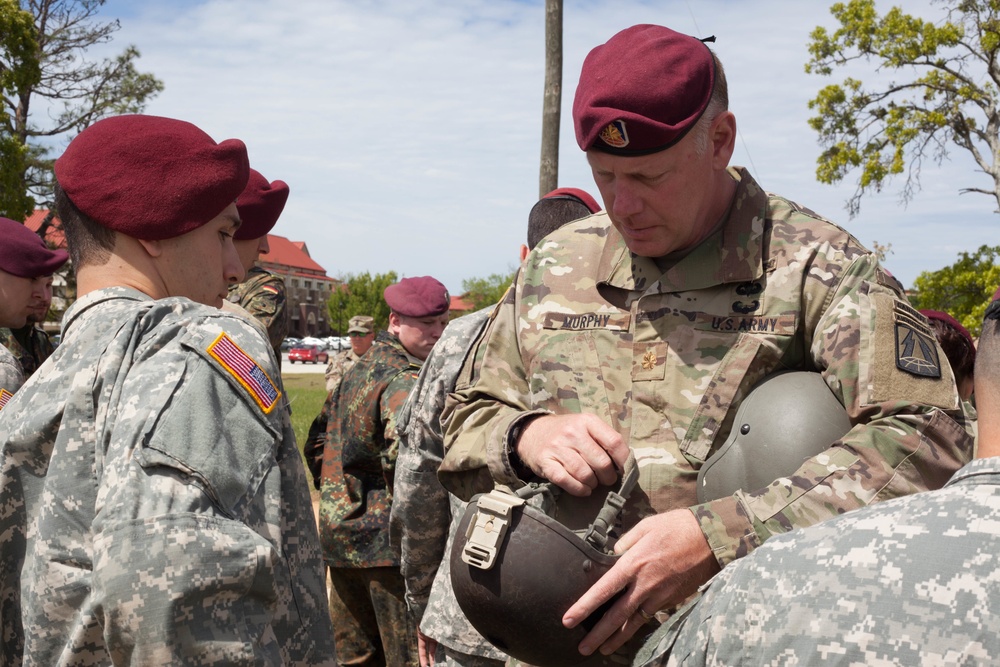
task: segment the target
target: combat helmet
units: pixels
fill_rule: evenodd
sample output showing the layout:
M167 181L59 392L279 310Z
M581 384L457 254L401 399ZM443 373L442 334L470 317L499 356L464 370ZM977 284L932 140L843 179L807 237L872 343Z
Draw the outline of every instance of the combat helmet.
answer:
M697 482L697 501L704 502L731 495L738 489L753 490L764 488L779 478L793 474L803 462L826 449L850 430L852 425L846 410L827 385L819 373L802 371L785 371L768 377L755 386L739 406L729 437L722 447L704 463L699 472Z
M561 620L566 610L611 568L617 559L609 533L639 476L634 457L630 452L618 491L611 490L590 525L575 531L551 515L553 501L539 508L528 500L540 494L552 497L560 491L550 483L528 485L515 492L501 485L489 493L475 496L469 503L458 528L450 557L451 577L456 599L469 622L493 645L515 659L541 667L570 667L589 659L578 652L578 645L618 597L613 598L573 629L563 627Z

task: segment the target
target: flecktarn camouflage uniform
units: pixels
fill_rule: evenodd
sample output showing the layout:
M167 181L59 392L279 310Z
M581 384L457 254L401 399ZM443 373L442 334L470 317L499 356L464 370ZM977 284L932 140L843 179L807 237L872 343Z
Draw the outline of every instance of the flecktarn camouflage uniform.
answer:
M42 329L34 324L30 324L15 330L0 328L0 344L7 348L18 361L25 379L31 376L54 351L54 347L47 333Z
M995 563L1000 549L1000 458L974 460L954 475L943 489L889 501L771 540L746 558L729 565L706 586L700 601L680 612L656 633L639 655L636 664L665 665L992 665L1000 651L1000 575Z
M0 413L0 533L0 597L4 664L19 664L23 649L24 665L195 664L335 665L323 585L320 548L305 481L272 352L256 329L241 317L177 297L155 301L131 288L110 288L88 293L65 314L62 345Z
M789 201L764 192L744 169L729 169L738 185L726 222L663 273L653 259L633 256L605 213L571 223L549 236L535 249L484 336L481 367L467 363L444 412L446 456L439 476L447 488L465 498L490 488L491 479L517 487L522 485L508 459L508 435L524 418L545 413L595 413L617 430L631 447L639 463L640 483L623 510L623 531L647 515L690 506L720 565L744 556L770 537L874 502L942 486L973 454L972 426L962 412L952 372L923 318L891 287L875 256L840 228ZM697 469L725 442L740 402L760 379L787 368L819 371L856 425L843 439L764 489L750 489L704 504L696 504Z
M303 454L305 458L313 480L314 487L320 490L320 480L323 461L324 446L327 431L335 403L332 398L344 375L361 357L351 349L344 352L339 353L331 359L326 371L326 387L328 394L320 413L311 424L303 450Z
M397 418L418 375L421 362L408 354L396 337L382 330L361 360L349 370L336 390L328 396L330 418L323 446L323 463L321 477L320 536L333 587L331 601L338 658L345 663L356 660L361 664L417 665L415 625L406 610L398 552L390 548L388 528L392 486L398 452ZM372 585L383 593L374 598L368 591Z
M0 346L0 410L4 410L4 407L18 389L22 386L24 379L20 364L14 355L4 346Z
M239 305L260 321L266 330L269 341L277 356L280 365L281 353L280 346L287 334L289 325L286 309L286 292L283 278L258 266L253 266L248 271L244 281L230 287L227 299L231 302Z
M439 663L447 660L456 665L502 665L506 656L490 644L471 626L458 605L451 585L449 557L455 531L464 511L465 503L447 492L437 479L437 470L444 455L440 417L447 394L454 389L456 378L471 347L485 326L493 307L453 320L446 328L422 367L419 377L399 418L400 444L395 476L395 486L390 515L390 539L401 550L401 571L406 583L406 602L423 633L439 643Z

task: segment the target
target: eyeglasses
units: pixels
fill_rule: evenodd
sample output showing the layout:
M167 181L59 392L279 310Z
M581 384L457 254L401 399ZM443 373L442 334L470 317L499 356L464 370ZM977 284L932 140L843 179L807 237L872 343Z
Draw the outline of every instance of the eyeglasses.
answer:
M367 333L354 332L350 332L347 337L353 338L357 338L364 337L368 335Z

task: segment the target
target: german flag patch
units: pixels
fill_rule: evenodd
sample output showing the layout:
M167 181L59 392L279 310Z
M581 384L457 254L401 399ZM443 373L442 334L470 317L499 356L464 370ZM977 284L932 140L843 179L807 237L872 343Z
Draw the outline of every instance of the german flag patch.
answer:
M935 340L932 334L921 320L922 316L915 312L902 307L897 302L894 312L894 321L896 352L896 364L899 369L916 376L932 378L941 378L940 361Z
M9 400L12 398L13 394L6 389L0 388L0 410L2 410Z
M272 410L282 395L264 370L231 339L224 331L215 340L207 349L208 354L213 358L243 386L266 414Z
M260 288L264 291L271 292L269 293L275 294L279 294L279 290L275 287L272 285L264 285Z

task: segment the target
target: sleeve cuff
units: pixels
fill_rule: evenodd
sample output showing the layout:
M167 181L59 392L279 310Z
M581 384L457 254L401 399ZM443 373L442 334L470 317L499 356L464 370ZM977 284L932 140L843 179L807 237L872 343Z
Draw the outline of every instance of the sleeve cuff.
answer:
M527 475L528 471L520 471L511 459L511 448L516 445L516 438L530 420L552 413L542 410L536 410L529 412L522 412L504 420L498 424L494 432L495 436L502 433L502 437L494 437L491 443L500 443L495 452L492 447L487 456L490 472L496 483L506 485L516 489L526 485L532 479L523 479L520 475Z
M761 542L750 513L738 496L731 496L692 506L690 510L695 516L720 567L724 567L729 563L744 556L759 546Z

